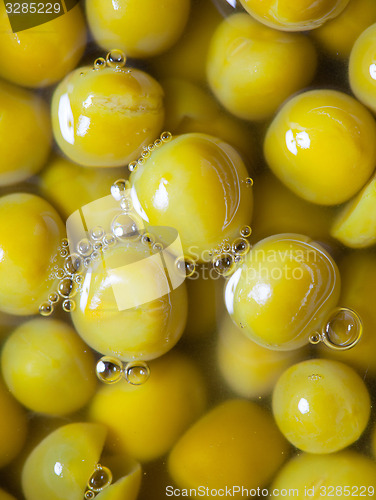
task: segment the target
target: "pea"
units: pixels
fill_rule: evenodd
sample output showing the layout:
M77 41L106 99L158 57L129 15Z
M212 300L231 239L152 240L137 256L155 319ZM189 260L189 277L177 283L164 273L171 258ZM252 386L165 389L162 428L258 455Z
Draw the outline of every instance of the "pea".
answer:
M83 55L86 44L86 30L85 21L79 6L72 8L69 12L46 23L15 33L11 29L4 2L0 6L0 56L2 63L0 69L0 76L18 85L34 88L49 86L56 83L74 68Z
M181 437L172 450L168 459L168 467L172 478L180 488L197 488L203 485L211 489L219 489L239 485L249 489L265 486L284 461L289 449L287 444L280 434L272 418L268 412L256 404L245 400L229 400L213 408L199 420ZM241 499L241 490L233 496Z
M347 201L363 187L373 172L376 161L375 123L369 112L355 99L341 92L330 90L311 90L294 97L284 104L269 127L264 141L264 151L267 163L276 176L290 189L305 200L322 205L334 205Z
M123 381L113 385L108 385L101 387L91 402L89 409L89 420L105 425L110 431L107 443L110 450L115 453L126 452L140 461L150 461L162 456L167 453L190 424L201 415L204 409L206 401L205 386L202 376L193 362L185 356L177 352L173 352L157 360L150 362L150 377L144 385L135 386Z
M25 406L34 411L54 415L65 415L77 410L86 404L93 394L96 386L96 380L94 372L94 357L72 328L64 323L56 320L34 319L21 325L8 337L3 348L1 356L1 366L5 381L12 394Z
M309 39L303 35L278 32L260 24L246 13L231 15L221 23L212 37L207 60L207 78L211 89L219 101L229 112L242 119L259 121L270 118L285 99L295 92L309 84L315 74L316 66L316 53L314 47Z
M359 438L366 426L370 415L370 398L364 382L356 372L345 364L334 361L319 359L314 359L301 362L287 369L281 376L277 382L273 392L273 414L277 424L284 436L295 446L301 450L311 453L324 454L338 451L353 443Z
M290 234L282 234L267 238L257 243L245 257L243 262L227 283L225 293L226 307L235 322L249 338L262 346L277 350L291 350L307 345L310 334L320 327L324 317L337 305L340 289L340 277L336 264L327 252L319 245L306 236Z
M190 4L190 0L181 0L177 2L173 0L169 0L159 3L152 0L121 0L114 4L111 0L89 0L86 4L86 10L89 26L96 42L105 49L110 50L115 47L124 51L128 56L136 58L146 58L162 53L172 46L182 34L188 18Z
M22 315L37 314L40 303L44 301L54 283L48 279L52 268L52 260L64 232L64 228L61 220L57 213L48 202L38 196L24 193L16 193L0 197L0 283L0 310L7 313Z
M304 31L313 29L318 27L327 21L339 15L345 8L350 0L296 0L292 2L289 0L279 0L277 4L272 0L268 0L260 2L259 0L239 0L246 11L250 14L263 23L277 29L289 31Z
M54 136L63 153L72 161L81 165L93 167L111 167L122 166L137 157L145 146L152 142L159 133L163 123L164 114L163 101L163 92L156 80L143 71L135 69L105 67L101 69L86 66L75 70L59 83L54 92L51 111Z
M5 490L1 489L0 490L0 500L16 500L15 497L6 492Z
M208 259L208 251L218 246L226 237L233 238L238 236L242 227L250 221L252 214L252 190L245 184L248 174L241 157L231 146L217 138L205 134L193 133L176 137L153 153L143 166L134 171L130 178L134 195L144 215L151 225L173 227L178 230L185 253L197 260L204 261Z

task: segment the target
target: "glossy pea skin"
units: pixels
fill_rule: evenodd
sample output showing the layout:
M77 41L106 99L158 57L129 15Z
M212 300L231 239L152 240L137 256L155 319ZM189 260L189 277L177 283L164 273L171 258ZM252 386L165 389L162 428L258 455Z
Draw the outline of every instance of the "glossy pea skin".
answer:
M16 458L23 448L26 439L28 426L26 413L20 404L15 400L2 380L0 380L0 402L2 410L0 417L0 468L6 465Z
M376 360L374 354L376 347L376 313L374 305L376 298L375 288L376 272L376 254L370 250L364 250L349 253L342 258L339 262L339 268L341 275L341 295L339 301L342 307L347 307L357 312L362 320L363 330L362 336L358 344L346 351L335 351L320 345L320 354L321 356L343 362L357 369L358 373L363 376L365 373L376 374Z
M328 253L319 245L305 235L283 234L266 238L253 246L238 269L231 277L226 286L225 293L226 306L233 320L250 339L262 346L277 350L292 350L307 345L310 334L320 327L324 317L336 306L340 291L340 278L337 266Z
M0 69L0 77L19 85L34 88L50 86L60 80L75 67L83 55L86 44L86 27L84 17L79 6L75 6L69 12L46 23L24 30L13 33L6 12L4 2L0 6L0 56L2 63Z
M160 276L160 266L152 259L148 248L139 242L125 247L115 247L106 253L104 259L97 262L92 267L88 283L76 297L77 308L72 312L72 319L77 332L89 346L104 355L114 356L123 360L149 360L161 356L171 349L181 337L185 326L187 313L187 297L184 283L169 293L165 292L166 275ZM118 301L126 300L131 289L133 303L126 307L118 307ZM145 293L151 292L155 298L144 301ZM136 268L127 265L137 261L143 262ZM108 270L115 270L113 275L109 279ZM115 287L120 282L120 288ZM122 269L120 273L115 269Z
M115 48L123 50L127 56L135 58L148 58L164 52L174 44L182 34L188 18L190 6L190 0L167 0L163 2L156 2L152 0L119 0L115 2L108 0L89 0L86 4L86 11L88 23L95 40L99 45L108 50Z
M52 136L48 108L44 100L30 92L1 80L0 85L0 111L1 115L0 128L0 144L2 152L2 160L0 168L0 186L12 184L22 181L39 172L44 165L50 152Z
M21 325L7 338L1 353L1 366L4 379L9 389L18 401L33 411L53 415L63 415L71 413L84 406L94 393L96 386L96 378L94 372L94 358L91 352L70 326L60 321L45 319L34 319Z
M369 497L373 498L376 487L376 463L369 458L353 451L344 451L327 455L300 454L292 459L281 469L271 485L271 490L299 490L295 495L299 497L309 496L304 492L306 491L314 494L309 497L315 499L333 496L341 497L343 496L354 497L364 493Z
M226 384L240 397L255 399L258 397L268 396L271 392L275 383L281 374L292 364L298 361L304 355L299 351L276 351L260 346L244 335L241 328L234 324L228 316L223 319L220 329L216 347L218 368Z
M255 403L244 400L235 400L226 401L208 412L199 420L181 437L172 450L168 459L168 467L170 475L179 488L197 488L202 485L211 489L225 488L234 485L241 485L249 489L265 486L284 461L289 449L288 445L279 432L270 414ZM233 494L235 498L241 498L241 492Z
M130 178L132 189L132 197L137 201L137 205L151 225L170 226L178 230L185 253L200 261L208 260L208 250L215 247L227 237L234 238L239 237L241 227L250 222L252 215L252 188L246 186L247 170L239 154L228 144L219 139L205 134L191 133L175 137L152 154L142 167L133 172Z
M107 445L113 453L127 452L133 457L143 462L153 460L162 456L168 452L188 426L202 414L206 403L206 393L204 381L197 367L189 358L176 351L150 363L150 377L143 385L133 386L125 381L101 387L91 402L89 409L89 420L105 425L109 430Z
M107 431L103 425L89 423L73 423L61 427L51 433L36 446L27 458L22 471L22 487L26 500L82 500L86 487L87 482L94 470L95 466L99 461Z
M353 98L341 92L330 90L312 90L295 96L282 106L268 129L264 143L264 152L267 163L276 176L297 195L310 202L325 205L335 205L347 201L363 187L373 172L376 162L376 126L373 118L366 108Z
M287 98L310 83L315 73L317 61L316 52L312 42L306 36L299 34L285 33L274 30L259 23L246 13L239 13L226 18L218 27L213 36L211 41L207 58L207 77L210 88L219 101L229 112L242 119L260 121L270 118L282 103Z
M348 4L349 0L296 0L292 2L289 0L277 0L277 2L270 0L239 0L246 11L250 14L263 23L276 29L290 31L304 31L313 29L319 27L324 23L340 14Z
M63 153L72 161L84 166L95 167L111 167L124 166L127 162L137 159L143 148L152 142L159 134L164 120L163 91L157 81L146 73L137 69L119 68L115 69L108 67L96 70L89 66L76 69L60 82L53 94L51 113L54 137Z
M48 279L53 258L64 233L63 223L54 208L46 201L39 196L23 193L17 193L1 196L0 201L0 284L0 310L7 313L19 315L37 314L40 303L45 301L54 282Z
M284 435L294 446L303 451L320 454L337 452L355 442L360 436L366 427L370 414L370 399L367 388L361 378L354 370L343 363L320 359L314 359L301 362L287 369L278 380L274 389L272 403L274 417L279 428Z
M120 177L124 177L124 170L109 168L101 169L99 168L93 169L76 164L63 157L55 156L49 161L39 177L39 184L42 191L54 204L62 215L66 218L81 207L97 199L108 195L110 191L110 186Z
M325 52L332 57L347 59L350 55L354 43L364 30L376 21L376 3L372 0L350 0L346 8L335 18L327 22L317 29L311 31L310 34L320 45Z
M376 111L376 100L375 96L376 82L376 44L375 40L376 26L376 22L362 32L356 41L352 49L349 62L349 80L352 91L356 97L361 102L375 113Z

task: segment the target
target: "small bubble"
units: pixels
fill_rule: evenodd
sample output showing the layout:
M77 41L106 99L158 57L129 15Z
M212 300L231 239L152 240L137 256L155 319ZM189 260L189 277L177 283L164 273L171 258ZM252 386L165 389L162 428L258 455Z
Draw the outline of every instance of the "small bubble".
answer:
M314 332L314 333L310 335L309 340L310 343L314 345L316 345L321 342L321 337L319 332Z
M95 498L95 493L91 490L87 490L84 495L84 499L87 500L91 500Z
M155 236L150 233L144 233L141 238L141 242L145 245L149 246L153 246L155 242Z
M147 149L143 151L141 155L142 158L147 159L151 156L151 152Z
M129 171L132 172L136 170L137 166L137 161L133 161L129 163L128 166Z
M109 486L112 482L112 474L110 470L106 467L97 464L96 469L88 480L87 487L94 492L98 492Z
M148 145L147 149L151 152L153 152L155 150L155 146L154 143L149 145Z
M170 141L172 138L172 134L170 132L166 131L165 131L161 133L160 137L161 141L165 143Z
M128 214L124 213L121 213L114 218L111 224L111 229L114 235L118 239L122 241L128 241L136 239L139 237L140 228L136 219Z
M59 253L61 257L66 257L68 254L69 253L67 249L66 248L62 248Z
M106 60L102 57L98 57L94 62L93 68L94 70L98 70L102 69L106 67Z
M251 177L247 177L245 181L247 187L252 187L253 185L253 179Z
M234 260L235 263L239 265L239 264L243 262L243 260L242 256L238 255L235 255Z
M96 366L96 373L99 380L104 383L108 384L112 384L117 382L121 379L123 367L121 361L116 358L108 356L103 356L98 362Z
M127 212L131 211L133 207L132 206L132 201L127 198L122 198L120 202L120 206L123 211Z
M115 245L116 243L116 239L114 235L110 233L108 233L104 236L103 241L103 243L108 246L111 247Z
M98 261L100 258L100 252L98 251L93 251L91 255L91 260L94 261Z
M55 276L57 279L61 279L64 278L65 274L64 270L62 269L58 269L55 274Z
M157 242L158 243L154 243L153 248L153 249L155 252L159 252L163 250L163 245L161 243Z
M112 68L121 68L125 66L126 62L126 57L123 51L122 51L118 49L112 49L106 56L106 60L107 66L111 67Z
M68 239L67 238L63 238L61 242L61 246L64 247L68 247L69 245Z
M43 302L39 307L39 313L43 316L49 316L52 314L53 310L53 306L52 304L48 302Z
M226 253L231 251L231 245L227 243L224 243L222 247L222 251Z
M358 314L353 310L346 308L336 308L331 314L323 328L321 333L323 341L330 348L340 350L347 350L357 344L361 337L363 332L363 327L362 322Z
M78 273L82 270L83 262L81 257L77 254L72 254L65 258L64 267L67 273L71 275Z
M252 231L251 227L247 225L246 225L242 227L240 231L240 235L245 238L249 237L251 235Z
M84 279L82 275L79 274L74 276L74 281L79 285L81 285L84 281Z
M250 249L250 246L249 241L243 238L238 238L236 239L235 239L232 245L232 250L236 255L240 256L244 255L248 253Z
M132 385L141 385L145 383L148 379L150 375L150 368L145 362L141 361L136 361L132 362L128 362L124 370L124 376L128 383Z
M77 245L77 250L79 254L85 257L86 257L91 254L92 248L91 242L86 238L82 238Z
M177 258L175 262L176 267L178 271L182 276L189 277L193 275L195 271L195 267L196 267L194 260L189 257L185 256L180 256L182 257Z
M58 293L54 292L53 292L49 295L48 299L50 303L51 302L53 304L58 302L59 301L59 297Z
M86 257L84 260L84 267L87 268L91 265L91 257Z
M74 297L77 291L77 287L75 282L69 277L65 277L59 282L58 287L58 292L61 297L65 298L69 298Z
M68 300L64 300L62 304L62 307L65 312L71 312L75 310L76 306L75 302L72 300L66 299Z
M227 276L231 274L235 269L236 266L235 263L233 255L229 253L224 253L215 256L212 261L213 268L215 269L217 273L223 276Z
M103 245L101 241L98 241L93 244L93 250L96 251L100 251L102 249Z
M115 181L111 187L111 193L112 195L116 201L120 201L122 197L124 197L129 184L125 179L119 179Z
M154 146L157 148L161 146L162 144L162 140L160 139L156 139L154 142Z
M137 165L139 166L143 166L145 163L145 159L143 158L139 158L137 161Z
M105 232L102 226L97 226L93 228L92 228L90 232L90 234L93 240L99 240L104 236Z

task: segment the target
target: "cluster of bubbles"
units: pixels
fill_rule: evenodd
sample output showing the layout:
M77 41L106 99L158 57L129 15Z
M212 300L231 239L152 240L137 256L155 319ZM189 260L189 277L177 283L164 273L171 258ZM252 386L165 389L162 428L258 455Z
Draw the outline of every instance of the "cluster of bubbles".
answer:
M250 251L251 245L248 240L251 235L252 231L250 226L246 225L240 229L240 236L231 242L229 238L224 239L222 243L216 248L210 251L210 254L212 258L211 263L215 271L222 276L227 277L233 274L239 264L241 264L245 255Z
M106 68L104 67L109 67L113 69L118 69L123 68L126 64L126 57L123 51L118 49L114 49L107 53L106 58L100 57L94 61L93 70L100 70Z
M160 137L156 139L153 143L143 148L143 150L140 156L137 160L133 161L128 164L128 168L130 172L134 171L140 166L144 165L145 161L151 156L152 152L159 148L164 144L172 140L172 135L169 131L165 131L160 134Z
M99 380L106 384L113 384L119 382L121 379L125 379L130 385L142 385L147 381L150 375L150 369L146 362L140 361L133 361L124 363L117 358L109 356L104 356L97 362L96 369L96 373Z
M113 478L112 473L110 469L98 463L96 466L94 471L88 480L86 490L84 496L84 500L90 500L94 499L96 495L111 484Z
M338 307L333 310L323 323L321 331L317 331L311 334L309 338L310 343L314 345L318 344L322 342L328 347L335 350L348 350L355 346L359 341L363 332L363 326L362 321L358 314L350 308Z

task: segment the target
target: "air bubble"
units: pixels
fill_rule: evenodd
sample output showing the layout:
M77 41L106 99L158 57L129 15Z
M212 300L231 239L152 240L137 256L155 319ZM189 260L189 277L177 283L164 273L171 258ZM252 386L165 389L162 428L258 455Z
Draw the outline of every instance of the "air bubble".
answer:
M92 228L90 232L90 234L93 240L99 240L104 236L105 232L102 226L97 226L93 228Z
M119 179L115 181L111 187L111 193L114 198L116 201L120 201L123 196L124 198L125 194L125 193L128 188L128 182L124 179Z
M128 362L124 370L124 376L127 382L133 385L141 385L145 383L148 379L150 375L150 368L145 362L141 361L136 361L132 362Z
M155 149L155 145L154 143L149 145L147 146L149 147L147 147L150 152L153 152Z
M84 260L84 267L87 268L91 265L91 257L86 257Z
M66 257L68 254L69 253L67 249L65 248L61 248L59 252L60 256L62 257Z
M144 233L141 238L141 241L144 245L153 246L155 242L155 237L150 233Z
M247 225L246 225L242 227L240 231L240 235L245 238L249 237L251 235L252 231L251 227Z
M84 257L86 257L90 255L92 251L92 247L91 242L86 238L82 238L77 245L77 249L78 253Z
M141 153L141 157L145 159L147 159L151 156L151 152L147 149L145 150Z
M320 334L319 332L315 332L309 336L309 341L312 345L316 345L320 343L322 339Z
M87 500L91 500L95 498L95 493L91 490L87 490L84 495L84 499Z
M193 259L189 258L191 257L183 256L185 257L180 257L176 259L175 264L178 271L182 276L189 277L193 275L194 274L196 265Z
M154 146L157 148L161 146L162 144L162 140L160 139L156 139L154 142Z
M84 281L84 280L83 276L79 274L80 275L75 275L74 277L74 281L79 285L81 285Z
M83 262L81 257L77 254L71 254L66 258L64 263L64 267L67 273L72 275L76 273L78 273L82 270Z
M336 308L331 314L322 328L321 333L322 341L329 347L336 350L346 350L351 348L359 342L363 332L363 327L361 319L355 311L347 308Z
M136 170L137 166L137 161L133 161L129 163L128 166L129 171L132 172Z
M139 158L137 161L137 165L139 166L143 166L145 163L145 159L143 158Z
M75 282L70 278L69 277L65 277L59 282L58 287L58 292L61 297L65 298L69 298L74 297L77 291L77 287Z
M106 67L106 60L102 57L98 57L94 62L93 68L94 70L98 70L102 69Z
M69 245L68 239L67 238L63 238L61 242L61 246L64 247L68 247Z
M117 382L121 379L123 367L121 361L113 357L107 356L103 356L98 362L96 366L96 373L99 380L104 383L108 384L112 384Z
M110 485L112 482L112 474L110 470L106 467L97 464L96 469L88 480L87 487L94 492L99 492Z
M126 57L123 51L122 51L118 49L112 49L106 56L106 60L107 66L111 67L112 68L121 68L125 66L126 62Z
M62 269L58 269L55 274L56 279L60 279L64 278L65 274L64 270Z
M158 243L154 243L153 248L153 249L155 252L159 252L163 250L163 245L161 243L157 242Z
M100 252L98 251L93 251L91 255L91 261L98 261L100 258Z
M75 310L76 306L75 302L72 300L66 299L68 300L64 300L62 304L62 307L65 312L71 312Z
M111 228L114 235L118 239L122 241L126 241L133 240L139 237L139 232L140 228L136 219L128 214L123 213L116 216L113 220L111 224Z
M168 131L164 131L160 136L161 141L165 143L168 142L172 139L172 134L169 132Z
M58 302L59 301L59 297L58 293L54 292L52 292L49 296L48 298L49 302L53 304Z
M213 258L212 263L213 267L216 271L216 272L222 276L229 276L234 271L236 266L233 255L229 253L225 253L217 255Z
M247 177L245 181L247 187L252 187L254 182L252 178L251 177Z
M248 241L246 239L242 238L236 238L232 244L232 250L236 255L240 256L244 255L248 253L250 249L250 245Z
M52 304L48 302L43 302L39 307L39 313L43 316L49 316L52 314L53 310L53 306Z
M100 251L102 249L103 245L101 241L99 241L93 244L93 250L96 251Z
M131 200L127 199L128 198L123 198L122 200L121 198L120 205L121 208L124 212L128 212L132 210L132 204Z
M111 247L115 245L116 243L116 239L114 235L110 233L108 233L104 236L103 241L103 243L108 246Z

